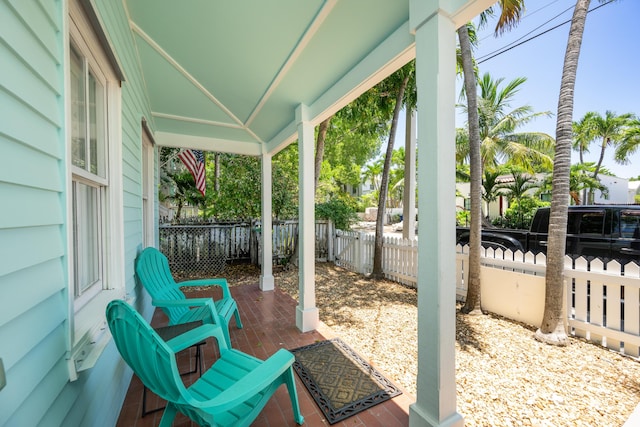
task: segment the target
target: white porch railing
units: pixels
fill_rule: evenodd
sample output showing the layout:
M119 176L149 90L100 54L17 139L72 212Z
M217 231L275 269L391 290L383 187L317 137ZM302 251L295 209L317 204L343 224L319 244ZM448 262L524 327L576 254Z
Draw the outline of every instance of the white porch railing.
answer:
M583 258L573 259L565 257L565 297L566 323L569 333L630 356L640 357L640 267L633 262L622 266L616 260L605 264L599 259L588 261ZM483 309L514 320L537 326L541 324L544 308L546 260L545 254L537 254L485 249L482 254L481 279L482 286L481 295ZM412 241L386 235L383 240L383 272L388 279L416 287L417 282L417 240ZM337 231L334 247L336 265L367 275L372 271L374 237L372 233ZM464 300L466 293L468 254L468 246L458 246L456 258L456 293L459 300Z

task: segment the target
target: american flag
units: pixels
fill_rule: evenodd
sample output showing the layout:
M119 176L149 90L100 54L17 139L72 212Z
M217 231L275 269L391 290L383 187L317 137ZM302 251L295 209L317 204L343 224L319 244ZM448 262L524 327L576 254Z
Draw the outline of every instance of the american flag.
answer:
M205 194L205 184L206 186L205 174L204 153L200 150L183 149L178 155L178 156L192 174L196 184L196 188L201 192L204 197Z

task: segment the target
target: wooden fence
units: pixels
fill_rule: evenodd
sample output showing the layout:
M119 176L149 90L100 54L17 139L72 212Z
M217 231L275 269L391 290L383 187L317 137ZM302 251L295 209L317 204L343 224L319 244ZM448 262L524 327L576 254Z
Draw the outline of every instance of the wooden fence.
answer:
M261 258L261 225L259 220L239 222L229 222L195 225L159 225L159 249L167 256L172 270L182 272L189 275L215 274L223 270L227 262L252 262L259 265ZM274 221L272 231L273 263L287 263L295 253L298 229L298 220L286 220L284 221ZM324 262L333 259L334 227L330 221L318 220L315 227L316 243L316 260Z

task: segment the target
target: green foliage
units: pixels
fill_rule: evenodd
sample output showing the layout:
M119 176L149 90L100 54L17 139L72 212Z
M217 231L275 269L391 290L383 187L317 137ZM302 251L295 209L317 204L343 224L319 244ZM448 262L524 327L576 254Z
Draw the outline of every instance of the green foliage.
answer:
M482 158L483 168L496 168L502 164L507 163L520 166L530 172L549 171L553 163L554 141L552 137L546 134L537 132L521 132L519 129L539 117L550 117L550 112L534 112L532 107L528 105L512 108L510 104L522 85L526 82L526 78L520 77L504 84L504 78L493 79L490 74L486 73L478 78L479 91L478 98L478 108ZM468 161L469 153L469 146L468 127L457 129L456 140L456 159L458 163ZM466 113L467 105L458 105Z
M315 214L318 219L328 219L333 221L337 229L346 230L350 229L351 225L358 221L358 217L356 211L356 201L348 196L346 196L339 198L335 198L323 203L317 203L315 207Z
M535 213L538 207L549 206L549 203L541 201L533 197L526 196L513 200L509 207L505 212L504 216L493 223L497 225L508 228L525 229L529 229Z
M261 160L257 157L228 154L221 154L220 162L221 168L219 186L219 192L207 191L207 207L204 216L222 219L257 218L261 216ZM291 218L297 216L298 208L297 145L293 144L273 158L272 162L273 166L272 171L273 182L272 189L272 201L273 217L278 218ZM213 173L208 173L207 180L213 179Z
M224 154L220 156L221 169L218 193L209 192L208 206L204 214L208 217L214 217L218 219L245 219L261 217L261 170L260 159L256 157L228 154Z
M346 184L357 186L361 181L361 171L365 164L379 154L381 145L384 138L389 132L389 123L387 111L380 107L374 88L361 96L335 114L329 123L324 146L324 153L318 187L316 191L316 200L321 201L329 200L341 192L341 185Z
M470 223L470 211L466 210L460 210L456 212L456 225L459 226L463 226L468 227Z

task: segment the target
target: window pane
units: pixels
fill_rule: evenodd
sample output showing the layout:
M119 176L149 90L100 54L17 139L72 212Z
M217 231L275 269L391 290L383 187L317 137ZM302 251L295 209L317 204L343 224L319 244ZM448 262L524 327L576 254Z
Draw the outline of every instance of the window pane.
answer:
M104 95L104 87L94 76L90 71L88 76L89 80L88 84L89 92L89 108L88 112L89 116L90 147L89 146L90 158L90 166L89 171L94 174L105 177L104 156L104 124L105 120Z
M629 238L640 239L640 215L636 212L630 210L628 211L621 211L621 233L623 238Z
M86 170L86 116L85 93L83 65L82 59L73 48L71 48L70 63L71 63L70 76L71 115L72 163L76 166Z
M99 188L89 186L78 182L73 183L74 229L74 244L75 282L76 297L100 281L100 264L99 260L101 243L99 225L100 206L99 195Z

